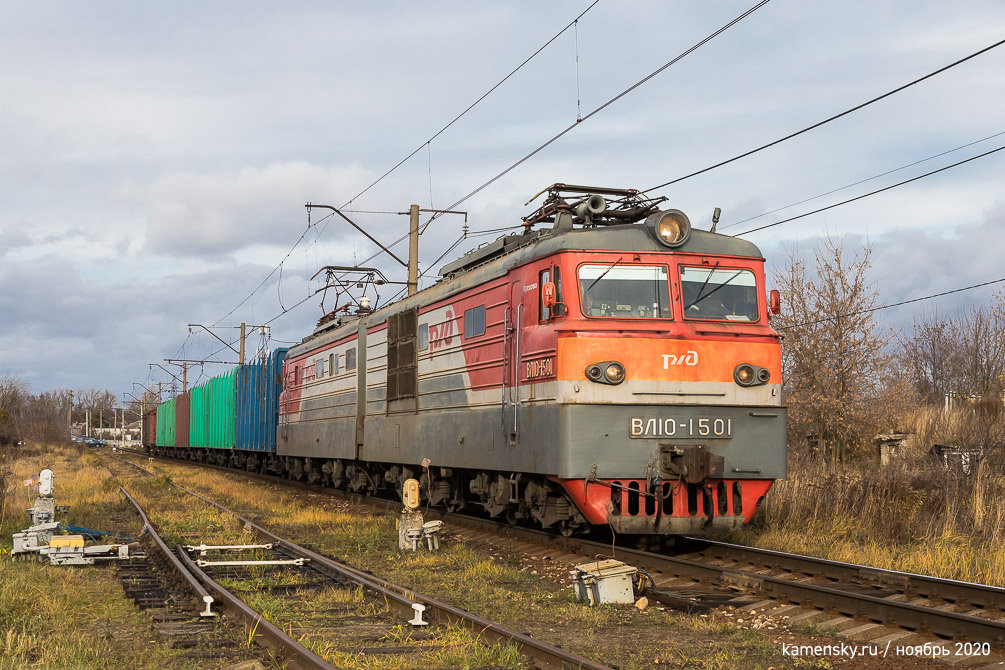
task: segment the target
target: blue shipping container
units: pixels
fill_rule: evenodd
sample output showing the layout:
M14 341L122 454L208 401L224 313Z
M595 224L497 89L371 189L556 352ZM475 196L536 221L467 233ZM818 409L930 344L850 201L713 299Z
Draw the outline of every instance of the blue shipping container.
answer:
M288 348L278 348L254 362L239 367L237 383L236 428L235 448L254 451L276 453L276 435L278 423L279 396L281 389L283 364Z

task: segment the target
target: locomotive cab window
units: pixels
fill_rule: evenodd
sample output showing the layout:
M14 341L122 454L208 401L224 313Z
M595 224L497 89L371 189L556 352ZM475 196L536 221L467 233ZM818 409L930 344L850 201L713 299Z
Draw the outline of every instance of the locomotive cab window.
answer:
M644 318L671 318L668 271L666 266L621 265L622 258L607 265L581 265L578 272L582 312L587 317Z
M681 267L681 276L684 316L688 319L707 319L729 321L754 322L758 320L757 288L754 272L742 269L726 269L715 267Z

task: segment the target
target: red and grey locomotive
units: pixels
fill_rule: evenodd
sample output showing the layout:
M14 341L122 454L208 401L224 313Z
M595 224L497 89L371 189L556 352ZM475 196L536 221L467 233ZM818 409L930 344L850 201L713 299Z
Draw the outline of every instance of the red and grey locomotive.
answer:
M543 205L523 220L523 230L472 251L442 268L438 283L383 308L330 318L285 355L274 452L254 454L265 466L293 477L357 491L399 490L405 478L419 478L428 503L452 509L479 508L491 515L573 533L601 525L632 534L691 534L732 529L749 520L774 480L785 475L785 412L780 399L780 337L768 323L778 301L765 296L764 258L753 243L691 228L688 217L635 190L555 185L547 189Z

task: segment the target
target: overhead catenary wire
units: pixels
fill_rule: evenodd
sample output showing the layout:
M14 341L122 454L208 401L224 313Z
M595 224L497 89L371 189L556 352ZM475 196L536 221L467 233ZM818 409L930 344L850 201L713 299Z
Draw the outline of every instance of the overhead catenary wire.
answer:
M602 111L699 48L720 35L768 3L771 0L763 0L733 19L647 75L605 102L542 144L532 151L503 170L445 209L453 210L549 146L585 121ZM421 235L432 222L438 218L439 214L433 214L420 228ZM408 235L404 234L386 246L391 248L407 239ZM381 250L376 252L360 263L364 264L385 253Z
M282 266L285 262L292 254L300 243L306 236L310 229L310 224L300 236L284 257L282 261L274 268L270 272L251 293L226 314L221 317L211 325L216 326L222 321L230 316L255 295ZM334 214L332 213L327 215L314 224L315 226Z
M851 183L771 210L719 227L721 231L768 215L833 194L838 192L923 163L1000 136L1005 135L1005 131L1001 131L985 137L927 157L880 173Z
M987 281L920 297L850 312L838 315L779 327L778 330L783 331L833 321L844 318L870 313L945 296L1005 282L1005 277L993 280Z
M430 137L383 174L343 204L344 207L366 193L374 186L392 173L459 120L490 95L556 40L570 28L577 24L578 20L587 14L601 0L595 0L590 5L546 42L482 95Z
M448 129L484 100L550 45L588 13L601 0L595 0L564 27L494 85L409 154L358 193L344 203L341 207L345 207L364 194L396 170L422 149ZM303 240L311 226L303 232L278 265L274 268L270 272L250 294L232 309L213 324L215 326L232 314L256 294L282 266ZM323 233L327 226L326 219L334 213L326 216L314 224L318 231L317 238Z
M770 0L761 1L670 60L652 72L605 102L542 144L532 151L503 170L445 209L450 210L454 209L539 153L572 130L655 77L684 58L720 35L767 4ZM421 227L420 232L424 231L438 216L435 214Z
M1005 44L1005 39L991 45L940 68L932 72L844 111L792 133L778 139L686 175L671 180L644 190L642 193L647 193L685 180L731 163L754 154L815 129L841 118L893 95L966 62L993 49Z
M914 182L990 155L1005 149L1005 145L997 148L917 176L852 198L775 222L747 230L737 234L737 237L759 231L803 218L835 208Z

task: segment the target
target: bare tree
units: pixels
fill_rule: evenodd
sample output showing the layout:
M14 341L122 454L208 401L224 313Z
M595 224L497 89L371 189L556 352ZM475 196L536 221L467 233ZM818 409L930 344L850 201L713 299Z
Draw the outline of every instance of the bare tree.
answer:
M22 380L8 374L0 377L0 444L8 444L17 441L17 423L25 402L30 396L27 384Z
M954 335L952 324L949 320L940 317L937 311L915 317L911 338L901 341L901 353L904 365L910 372L911 382L917 396L923 403L934 404L941 403L947 392L955 390L956 377L961 366L960 349Z
M999 291L988 306L978 305L954 321L952 331L961 355L961 367L956 383L958 392L988 398L1001 397L1005 372L1005 300Z
M902 342L902 356L911 369L914 389L921 400L931 404L941 403L946 393L952 392L965 397L974 396L989 399L1000 399L1005 388L1005 293L999 292L986 304L977 305L954 319L941 318L935 313L915 319L912 337Z
M17 430L21 439L29 443L38 445L67 440L69 436L67 420L69 405L69 390L64 390L42 392L39 396L30 396L23 406L17 419Z
M104 427L111 424L113 420L112 409L118 405L117 398L111 391L94 388L84 390L77 390L74 395L74 420L82 422L86 420L87 416L86 412L90 411L90 427Z
M870 309L876 305L878 293L869 280L868 274L871 249L866 247L848 261L840 241L826 238L814 249L815 263L812 277L805 262L790 253L790 263L778 280L785 295L787 308L776 322L785 337L782 347L784 388L789 409L789 432L796 448L813 443L833 462L844 459L852 449L869 444L861 436L871 436L878 419L876 403L890 358L885 349L892 336L882 334Z

